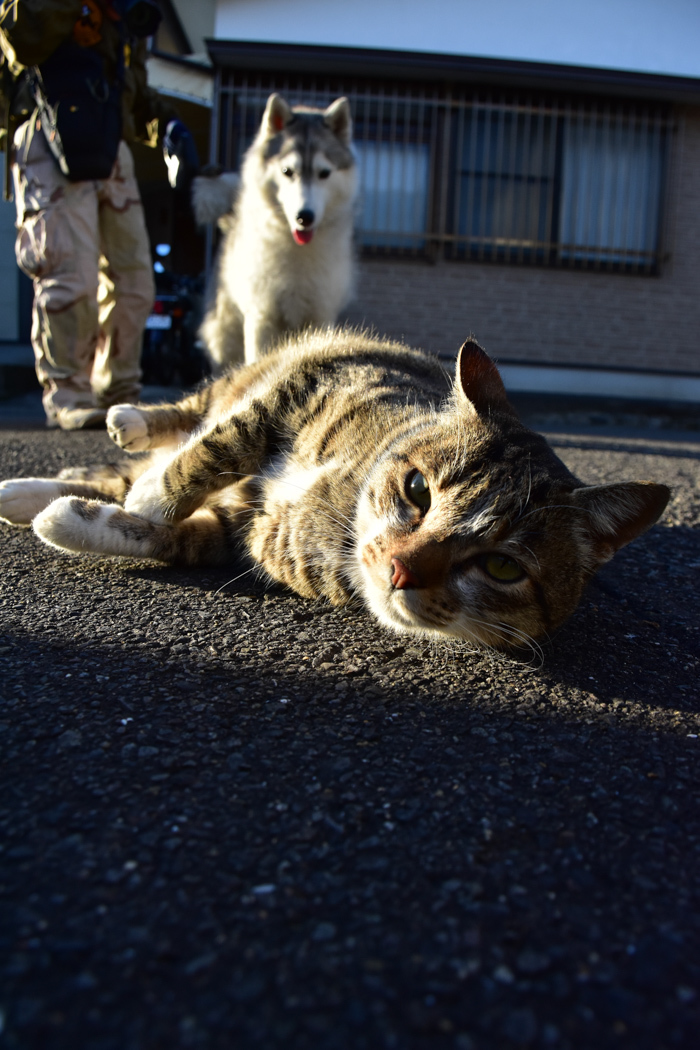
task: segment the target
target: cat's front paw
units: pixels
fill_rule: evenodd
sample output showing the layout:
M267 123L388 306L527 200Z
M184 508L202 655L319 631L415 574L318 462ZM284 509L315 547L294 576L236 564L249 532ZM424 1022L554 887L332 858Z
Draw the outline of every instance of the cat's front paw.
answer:
M142 412L135 406L128 404L122 404L111 407L107 415L106 425L110 438L121 448L130 454L150 449L151 445L147 422Z
M168 501L163 482L162 470L157 467L153 467L138 478L127 495L124 505L126 511L156 524L162 524L166 522Z
M31 524L34 517L42 511L55 499L60 495L60 486L53 479L31 478L19 478L0 482L0 519L14 525L27 526Z

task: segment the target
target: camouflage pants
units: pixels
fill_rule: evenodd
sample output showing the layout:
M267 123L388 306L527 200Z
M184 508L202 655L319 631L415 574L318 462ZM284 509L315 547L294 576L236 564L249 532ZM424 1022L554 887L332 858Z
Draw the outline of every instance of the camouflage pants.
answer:
M149 243L131 152L125 141L120 144L117 160L109 178L93 181L71 182L65 178L34 121L27 122L16 131L13 169L18 231L15 249L19 267L34 280L32 338L37 376L43 388L43 402L49 421L59 409L109 405L138 399L141 374L139 364L143 329L155 295Z

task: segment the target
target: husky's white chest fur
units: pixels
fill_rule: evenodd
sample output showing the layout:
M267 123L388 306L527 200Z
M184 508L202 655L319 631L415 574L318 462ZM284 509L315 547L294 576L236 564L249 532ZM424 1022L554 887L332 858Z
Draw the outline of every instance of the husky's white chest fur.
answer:
M324 111L290 107L276 94L268 102L258 135L243 161L239 191L218 260L218 268L201 334L215 369L244 360L249 364L269 351L285 332L309 326L332 326L353 292L353 222L357 192L357 174L351 144L351 120L347 100L341 98ZM202 215L206 209L206 179L199 179L195 191L195 207Z

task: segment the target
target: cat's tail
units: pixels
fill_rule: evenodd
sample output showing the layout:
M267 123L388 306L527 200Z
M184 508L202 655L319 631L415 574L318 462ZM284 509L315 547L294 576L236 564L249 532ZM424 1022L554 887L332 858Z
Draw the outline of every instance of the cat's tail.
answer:
M238 196L240 188L240 178L237 173L229 172L210 175L201 175L194 178L192 186L192 204L196 222L200 225L216 222L225 230L231 218L230 213Z

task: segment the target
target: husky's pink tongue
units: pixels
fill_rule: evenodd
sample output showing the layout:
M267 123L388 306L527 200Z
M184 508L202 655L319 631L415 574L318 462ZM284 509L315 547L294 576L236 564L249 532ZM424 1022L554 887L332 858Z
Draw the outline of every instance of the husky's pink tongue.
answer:
M306 230L294 228L293 232L293 236L296 243L302 245L307 244L312 240L314 233L313 229Z

